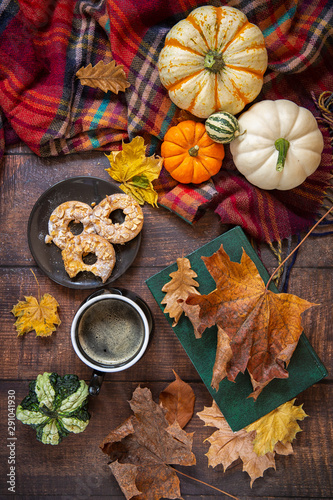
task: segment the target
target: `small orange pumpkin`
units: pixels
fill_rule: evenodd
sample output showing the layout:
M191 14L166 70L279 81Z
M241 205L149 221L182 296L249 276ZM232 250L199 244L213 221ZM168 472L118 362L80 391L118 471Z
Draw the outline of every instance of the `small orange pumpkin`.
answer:
M174 179L183 184L191 183L200 184L219 172L225 153L223 145L215 142L207 135L204 124L193 120L186 120L170 128L165 135L161 148L161 155L164 159L164 166Z

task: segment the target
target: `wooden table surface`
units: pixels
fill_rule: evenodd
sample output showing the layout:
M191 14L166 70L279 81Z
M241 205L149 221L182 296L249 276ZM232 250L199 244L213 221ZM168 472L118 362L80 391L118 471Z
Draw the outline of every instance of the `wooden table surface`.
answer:
M74 373L88 382L91 372L80 360L71 347L70 328L75 311L92 290L75 290L63 287L50 280L37 266L29 250L27 235L27 226L30 212L39 196L56 182L78 175L95 176L112 182L106 171L108 160L102 153L95 152L50 159L40 159L23 146L16 146L7 151L1 170L1 205L0 209L1 245L0 261L1 281L1 347L2 351L1 374L1 498L48 499L123 499L123 495L107 464L107 456L100 451L99 445L106 435L132 414L128 402L138 384L151 390L154 400L158 401L159 394L174 378L172 369L193 388L196 398L194 417L184 430L195 433L193 450L196 456L197 465L178 468L193 477L242 499L284 499L333 498L332 476L332 378L333 370L332 271L332 236L311 237L302 245L290 279L289 292L320 305L303 314L304 331L330 373L327 377L298 396L295 404L302 404L309 417L300 423L302 429L293 444L294 454L289 456L276 456L276 470L270 469L250 487L250 480L238 461L224 473L221 464L215 468L209 467L207 457L208 443L203 441L215 430L205 426L195 413L212 404L211 397L147 287L145 280L175 261L182 253L186 255L228 229L220 223L215 213L207 214L193 227L166 209L143 206L145 219L141 246L133 265L113 284L133 290L149 304L155 318L155 331L145 355L135 366L123 372L106 376L100 395L89 402L91 421L84 433L77 435L71 434L58 446L44 445L36 440L34 430L16 420L15 438L15 494L8 491L9 457L7 422L8 418L8 394L15 394L16 405L27 395L29 382L42 372ZM32 332L18 339L14 326L15 319L11 312L13 305L28 295L38 296L37 284L31 270L36 274L42 293L51 293L60 304L61 325L50 338L36 338ZM185 477L180 477L182 497L186 499L200 499L227 498L222 493ZM268 248L262 248L261 258L270 273L276 265L276 259Z

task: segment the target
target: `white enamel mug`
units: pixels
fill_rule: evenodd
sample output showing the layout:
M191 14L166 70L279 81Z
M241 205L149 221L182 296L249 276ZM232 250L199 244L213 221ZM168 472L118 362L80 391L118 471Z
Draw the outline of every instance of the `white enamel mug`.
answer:
M71 339L74 350L82 362L93 369L93 374L89 386L89 394L94 395L99 394L101 386L105 373L112 373L125 370L136 364L146 351L152 329L152 318L150 310L145 302L132 292L121 288L117 289L98 291L91 295L86 300L79 308L74 317L71 328Z

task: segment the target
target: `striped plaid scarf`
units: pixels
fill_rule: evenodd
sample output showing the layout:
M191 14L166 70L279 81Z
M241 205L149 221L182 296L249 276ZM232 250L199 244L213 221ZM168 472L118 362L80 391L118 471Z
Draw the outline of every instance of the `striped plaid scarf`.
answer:
M206 4L234 6L244 12L252 23L259 25L264 34L269 57L269 66L265 76L263 89L257 100L287 98L319 115L311 93L317 97L325 90L333 90L332 72L332 31L333 5L331 0L232 0L228 2L187 0L47 0L2 0L0 7L0 151L19 138L39 156L52 156L95 149L100 150L120 149L122 140L130 139L139 134L144 136L149 147L148 153L158 152L166 130L177 122L179 112L160 83L156 64L166 34L172 26L197 6ZM159 202L192 224L208 209L214 210L225 224L238 224L259 241L277 241L307 228L316 216L329 185L332 153L328 128L321 124L325 145L320 167L303 185L289 192L266 192L251 185L235 170L230 154L226 155L223 171L208 182L196 187L177 184L164 170L155 185L159 192ZM82 66L113 60L123 65L131 86L124 92L117 95L82 86L75 75Z

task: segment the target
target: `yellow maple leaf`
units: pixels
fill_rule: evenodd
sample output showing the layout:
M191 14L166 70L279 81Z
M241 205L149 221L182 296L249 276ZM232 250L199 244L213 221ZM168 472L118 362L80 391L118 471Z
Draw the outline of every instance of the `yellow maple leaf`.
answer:
M110 168L106 169L110 176L116 181L121 183L120 188L127 194L135 198L140 205L143 205L145 201L153 206L157 206L157 200L158 196L153 186L152 181L158 178L162 167L163 159L154 155L146 158L144 140L141 136L137 136L129 144L123 143L122 147L122 151L112 152L107 157L110 163Z
M291 430L290 422L299 419L303 419L306 415L300 407L292 407L295 399L282 405L276 410L274 410L254 423L234 433L214 400L211 407L204 407L203 411L197 413L200 419L204 421L205 425L218 428L215 432L204 441L210 442L210 447L206 455L208 458L208 465L214 467L222 463L224 471L234 462L240 458L243 463L243 471L247 472L251 479L250 486L252 487L254 481L258 478L263 476L264 471L271 467L275 469L275 454L284 455L288 455L293 453L291 442L294 438L297 431L295 428ZM267 429L270 424L275 427L274 422L277 413L282 413L290 416L284 420L287 428L285 433L278 431L272 441L265 431L263 434L260 429ZM263 451L266 438L269 444L266 452L260 454L257 452L258 444L256 442L257 432L259 435L259 441ZM271 414L275 413L275 417Z
M276 443L280 442L284 444L292 442L296 435L296 433L302 430L298 425L297 420L303 420L307 415L302 408L302 406L294 406L295 399L285 403L245 428L247 432L256 431L256 436L253 445L254 450L258 456L262 456L274 450Z
M250 486L252 487L254 481L258 478L263 476L264 471L271 467L275 469L275 452L280 453L277 449L262 456L258 456L253 449L253 441L255 437L255 432L248 433L245 429L233 432L214 400L212 407L204 407L204 410L198 413L199 418L204 421L206 426L216 427L218 429L210 436L206 439L210 444L209 451L205 454L208 458L208 465L214 467L222 463L224 471L236 460L241 459L243 466L243 471L248 473L251 479ZM283 454L287 454L292 453L292 448L288 453L285 449Z
M59 305L55 298L46 292L41 298L39 302L34 296L25 296L25 301L20 301L13 307L12 312L14 316L18 318L15 323L15 326L19 336L29 332L35 330L37 336L50 336L61 323L57 310Z

